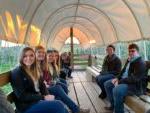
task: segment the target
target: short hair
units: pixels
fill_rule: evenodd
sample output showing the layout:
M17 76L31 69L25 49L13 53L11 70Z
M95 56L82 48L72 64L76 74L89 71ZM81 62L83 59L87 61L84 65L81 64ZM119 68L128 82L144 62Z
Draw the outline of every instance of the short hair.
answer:
M54 52L59 53L55 48L53 51Z
M40 49L46 50L45 49L43 46L39 45L35 47L35 52L36 52Z
M139 48L137 44L132 43L132 45L131 43L128 47L128 49L137 49L135 50L139 51Z
M107 46L107 48L110 47L115 51L115 46L114 46L110 44L110 45Z
M49 49L48 48L47 53L53 53L53 50Z

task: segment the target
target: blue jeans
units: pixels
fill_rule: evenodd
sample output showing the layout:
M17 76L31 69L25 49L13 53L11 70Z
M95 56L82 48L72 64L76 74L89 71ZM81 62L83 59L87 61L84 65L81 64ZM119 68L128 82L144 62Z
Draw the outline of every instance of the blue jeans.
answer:
M126 84L120 84L116 86L114 86L114 85L111 81L113 80L109 80L104 83L105 90L107 94L108 100L110 101L112 109L113 108L114 108L114 112L117 113L124 113L124 99L127 94L128 90L128 85Z
M112 74L107 74L105 75L100 75L96 77L96 81L100 88L101 88L102 92L100 93L104 93L102 94L106 95L106 92L104 86L104 82L106 82L106 81L114 78L115 76Z
M61 100L62 102L66 104L73 113L78 113L79 112L79 108L70 98L64 91L61 86L57 85L53 85L55 86L52 86L48 89L50 94L54 95L56 98L57 99Z
M66 80L59 78L57 82L56 81L56 85L60 85L62 87L66 94L68 94L68 86Z
M59 81L67 85L67 81L65 79L59 78Z
M61 102L57 100L52 101L48 101L42 100L44 101L41 101L34 105L23 113L69 113L64 106L62 102L61 104Z

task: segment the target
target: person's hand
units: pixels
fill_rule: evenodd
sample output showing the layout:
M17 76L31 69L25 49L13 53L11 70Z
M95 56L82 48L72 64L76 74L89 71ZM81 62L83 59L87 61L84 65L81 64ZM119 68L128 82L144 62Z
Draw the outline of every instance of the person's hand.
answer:
M44 100L51 101L55 99L55 96L53 95L46 95L45 97L44 95Z
M112 84L113 82L114 86L117 86L118 84L118 79L116 78L114 79L112 79Z
M47 89L48 87L49 89L49 86L45 80L44 79L44 83Z

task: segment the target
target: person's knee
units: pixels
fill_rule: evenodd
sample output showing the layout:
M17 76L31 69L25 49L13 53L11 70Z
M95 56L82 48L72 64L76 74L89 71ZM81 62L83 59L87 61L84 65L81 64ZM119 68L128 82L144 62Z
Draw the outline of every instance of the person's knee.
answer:
M119 85L114 88L113 89L113 95L117 97L118 99L118 97L122 97L126 95L127 87L123 85Z
M102 80L100 75L99 74L96 78L96 82L99 83L101 83L101 79Z
M40 107L44 107L48 109L54 108L55 109L61 110L64 109L64 105L61 101L57 100L53 100L55 101L45 101L39 105ZM40 106L40 105L41 105L42 106Z
M53 105L57 107L59 109L64 109L64 106L62 102L58 100L54 100L56 101L53 101Z
M58 100L55 100L55 104L57 105L55 105L57 110L58 110L59 113L69 113L62 102Z
M109 80L105 82L104 81L104 86L105 88L109 88L112 84L113 83Z
M63 88L58 84L56 84L55 87L56 90L59 90Z

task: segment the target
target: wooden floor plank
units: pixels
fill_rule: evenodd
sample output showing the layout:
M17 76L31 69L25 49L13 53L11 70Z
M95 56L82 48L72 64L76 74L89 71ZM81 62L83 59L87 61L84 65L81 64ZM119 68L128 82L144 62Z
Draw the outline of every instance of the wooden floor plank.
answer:
M87 75L84 71L78 71L77 74L80 80L80 81L85 82L85 81L89 82L92 81L92 77Z
M69 94L68 94L71 99L77 104L78 104L76 94L74 88L73 83L70 83L68 88L69 90Z
M77 75L80 80L80 81L84 82L88 81L86 77L86 75L81 72L77 72Z
M101 89L100 88L97 84L96 82L92 82L92 85L98 94L102 93L101 92Z
M92 86L92 83L90 82L82 82L83 85L86 91L90 98L90 99L95 107L95 109L96 109L98 113L106 113L107 112L104 108L104 106L106 106L104 102L98 97L98 93L96 91Z
M79 101L79 105L84 108L90 108L91 110L91 112L89 113L96 113L96 112L93 107L84 89L81 83L74 83L77 94L77 97Z
M73 72L72 75L73 78L72 79L74 83L76 82L80 82L80 80L77 74L77 72Z
M71 74L73 77L77 77L77 73L76 75L77 71L73 71L75 72L71 72L73 73Z

